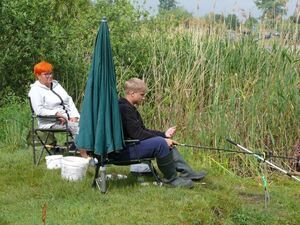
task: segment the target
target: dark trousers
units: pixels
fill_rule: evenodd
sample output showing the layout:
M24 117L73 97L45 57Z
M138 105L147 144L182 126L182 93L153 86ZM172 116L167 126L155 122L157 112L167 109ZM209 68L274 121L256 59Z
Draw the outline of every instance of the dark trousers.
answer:
M162 158L166 156L170 153L170 148L167 143L165 139L161 137L153 137L128 146L123 150L113 156L114 160L125 161L138 159L149 158Z

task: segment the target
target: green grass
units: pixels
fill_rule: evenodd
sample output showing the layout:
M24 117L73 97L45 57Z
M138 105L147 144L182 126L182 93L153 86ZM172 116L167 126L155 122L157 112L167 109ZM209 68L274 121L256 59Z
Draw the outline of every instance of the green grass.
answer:
M268 173L269 185L269 190L271 198L268 209L264 209L264 195L263 188L260 184L259 178L243 178L230 174L219 172L214 165L210 166L204 164L200 165L195 161L188 160L198 169L205 165L205 169L209 172L208 176L191 190L160 187L152 185L153 178L145 178L150 184L142 187L135 177L130 175L128 167L108 167L108 173L115 172L129 175L128 180L110 181L107 194L101 194L99 190L91 188L91 183L93 176L94 168L89 168L87 175L83 181L77 182L69 182L62 179L60 175L60 170L47 170L44 161L37 167L32 165L31 149L17 150L10 153L1 148L0 153L1 166L0 187L0 203L1 207L0 214L0 224L5 225L21 224L23 225L42 224L42 208L46 203L46 225L53 225L61 224L65 225L98 224L225 224L276 224L280 225L285 224L297 225L300 223L299 206L300 197L299 190L299 182L274 173Z

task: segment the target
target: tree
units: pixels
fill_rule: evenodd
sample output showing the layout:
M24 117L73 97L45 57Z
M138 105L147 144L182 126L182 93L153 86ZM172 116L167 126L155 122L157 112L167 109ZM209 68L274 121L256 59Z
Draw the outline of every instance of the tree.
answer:
M138 33L139 25L142 22L141 17L141 12L136 10L132 5L129 0L119 0L112 3L105 0L99 0L93 3L89 0L2 0L0 3L0 80L0 108L3 103L4 96L8 96L8 93L25 98L30 85L34 80L32 69L35 63L44 60L51 62L54 67L55 78L59 80L77 102L81 100L87 73L91 58L93 47L99 24L104 15L108 18L110 30L114 32L111 38L112 42L116 68L125 65L133 63L127 59L138 59L143 60L143 53L146 52L144 43L137 38L132 38L133 32ZM135 65L141 61L136 60Z
M30 1L24 0L2 0L1 4L0 25L0 72L1 76L0 81L0 106L1 104L1 96L5 96L6 93L12 91L15 95L25 97L30 83L34 82L34 77L32 71L34 64L41 60L45 60L49 61L54 65L57 78L61 81L70 80L69 84L77 79L76 72L80 74L83 67L80 59L77 63L78 55L77 46L72 45L73 40L81 35L85 33L81 31L81 27L77 19L90 5L89 1L85 0L55 0L51 1L47 0L34 0ZM72 84L75 90L77 86ZM72 62L74 66L69 66ZM72 79L69 79L69 74ZM71 94L76 93L71 91Z
M176 0L159 0L159 11L166 11L171 10L176 8L176 4L177 4Z
M248 18L247 19L244 24L246 28L250 29L251 30L258 24L258 20L255 18L251 16Z
M240 23L236 15L234 14L230 14L225 18L225 22L228 29L236 30L239 27Z
M294 23L300 24L300 18L298 16L294 15L293 15L289 17L289 20Z
M223 23L225 20L224 16L221 14L215 14L214 16L215 22L219 23Z
M272 19L273 20L286 14L286 10L285 6L287 2L287 0L255 0L255 3L258 9L262 10L263 13L262 18Z

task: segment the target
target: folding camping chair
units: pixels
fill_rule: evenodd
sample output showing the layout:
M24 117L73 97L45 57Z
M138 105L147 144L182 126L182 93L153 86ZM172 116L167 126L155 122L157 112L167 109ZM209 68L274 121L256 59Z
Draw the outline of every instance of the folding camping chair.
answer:
M126 166L130 165L143 163L147 164L154 178L157 183L162 183L162 179L160 178L156 169L153 165L152 160L155 160L155 158L149 158L130 160L124 161L116 160L112 157L107 156L104 158L100 157L102 156L95 155L98 161L95 168L95 172L94 179L92 185L94 187L98 187L102 193L106 193L107 189L106 167L106 165ZM133 145L138 143L140 141L138 140L125 140L125 143ZM100 172L100 177L99 174L99 170Z
M40 128L38 126L37 119L40 118L53 118L58 119L54 116L44 116L36 115L33 109L30 97L29 96L29 100L31 111L31 119L32 117L31 126L31 133L33 152L33 163L37 166L40 162L44 152L45 152L49 155L57 154L58 153L71 152L71 144L70 140L72 140L73 139L72 134L68 127L68 125L66 122L66 128L60 129L48 128L50 129ZM56 133L61 133L66 136L65 137L65 143L58 145L58 141L55 137ZM75 149L74 153L75 155L76 151Z

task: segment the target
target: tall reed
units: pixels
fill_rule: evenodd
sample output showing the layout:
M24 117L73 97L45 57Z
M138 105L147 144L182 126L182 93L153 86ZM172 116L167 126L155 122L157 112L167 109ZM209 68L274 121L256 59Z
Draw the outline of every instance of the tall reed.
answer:
M288 155L290 148L300 135L299 125L300 108L298 107L300 102L298 85L299 83L299 51L280 40L273 43L258 41L253 36L243 36L237 33L231 38L225 29L211 27L203 29L171 29L163 33L158 30L149 31L148 41L152 47L150 56L152 60L149 65L146 65L142 76L145 77L150 87L147 97L148 101L142 109L148 125L157 128L166 128L173 125L177 125L179 140L195 144L200 144L218 147L232 147L225 142L228 137L252 149L259 151L271 151L275 155ZM227 156L217 154L220 160L227 161ZM242 158L246 161L243 156L236 156L237 159ZM247 168L249 163L242 164ZM239 164L237 160L233 160L235 164Z

